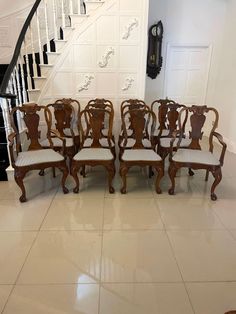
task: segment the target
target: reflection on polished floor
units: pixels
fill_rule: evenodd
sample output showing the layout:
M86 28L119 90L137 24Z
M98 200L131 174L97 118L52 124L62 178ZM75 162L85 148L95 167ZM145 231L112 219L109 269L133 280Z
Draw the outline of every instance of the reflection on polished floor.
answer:
M73 182L70 177L67 184L70 189L70 194L64 195L59 186L60 174L53 180L51 169L47 171L44 178L40 177L36 173L27 177L26 182L29 202L22 204L18 201L19 190L14 182L0 182L0 312L7 314L60 314L64 313L99 314L222 314L228 310L236 308L236 166L236 156L227 152L223 172L223 180L216 190L219 200L213 203L209 196L210 183L204 183L204 171L196 172L195 177L190 177L183 170L178 176L175 196L169 196L167 192L169 181L166 175L161 183L164 194L156 196L153 185L153 179L149 180L144 172L137 168L130 172L128 178L128 195L121 195L119 191L119 175L115 180L116 194L108 194L105 173L99 169L92 169L85 179L81 179L81 193L77 195L72 193Z

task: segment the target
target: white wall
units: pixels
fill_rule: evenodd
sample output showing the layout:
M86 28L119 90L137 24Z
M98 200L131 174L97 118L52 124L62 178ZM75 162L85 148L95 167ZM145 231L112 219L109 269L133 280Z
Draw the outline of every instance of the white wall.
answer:
M18 1L14 0L1 0L0 3L0 18L5 17L16 12L20 11L25 8L31 5L36 1L34 0L22 0Z
M159 20L162 20L164 27L163 54L164 61L162 71L155 81L147 77L146 82L146 101L149 103L155 99L167 95L163 95L166 54L167 45L168 43L181 44L211 44L213 49L211 67L209 75L209 82L206 102L213 99L215 88L219 61L222 43L222 30L224 26L226 7L226 0L150 0L149 21L149 25L151 25Z
M13 0L1 0L0 3L0 64L6 64L10 63L12 55L14 51L15 45L19 35L24 22L32 5L34 2L34 0L23 0L19 1Z
M236 85L236 37L235 33L236 27L236 0L227 0L227 9L226 22L225 26L224 35L221 58L220 59L216 86L214 95L213 100L217 107L220 113L220 123L219 127L223 132L225 138L227 142L229 150L236 153Z

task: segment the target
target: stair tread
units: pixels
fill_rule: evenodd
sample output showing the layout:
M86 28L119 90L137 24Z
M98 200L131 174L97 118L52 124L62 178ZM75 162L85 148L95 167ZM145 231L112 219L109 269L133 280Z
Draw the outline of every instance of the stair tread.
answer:
M74 27L66 26L67 27L62 27L63 30L74 30L75 28Z
M88 3L105 3L105 1L93 0L86 0L83 2Z
M46 77L44 76L39 76L41 77L37 76L33 76L33 79L46 79Z
M62 53L58 52L45 52L48 54L56 55L60 55Z
M31 92L39 92L41 90L39 89L29 89L26 91Z
M53 40L56 42L65 42L66 44L67 40L61 39L59 39L55 40L57 39Z
M88 17L91 15L87 14L78 14L74 13L69 15L71 16L75 17L73 16L80 17Z
M45 67L53 67L53 64L39 64L40 66Z

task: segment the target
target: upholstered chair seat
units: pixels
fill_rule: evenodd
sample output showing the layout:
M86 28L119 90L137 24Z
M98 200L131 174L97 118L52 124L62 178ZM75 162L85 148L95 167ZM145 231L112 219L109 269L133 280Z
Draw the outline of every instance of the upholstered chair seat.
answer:
M124 148L128 149L133 147L135 143L135 139L133 138L127 138L127 142L125 145L125 139L120 143L120 147L122 148L126 147ZM149 142L151 141L147 139L143 139L142 142L143 146L146 148L151 148L152 146L151 142Z
M73 158L73 160L77 161L90 160L90 161L95 160L107 160L113 160L113 154L112 154L110 149L100 148L82 148Z
M161 136L164 137L169 135L170 131L167 129L163 129L161 132ZM154 136L156 137L159 136L160 132L160 129L156 129L154 132Z
M102 147L109 147L108 139L106 138L101 138L99 141ZM91 147L93 140L92 138L87 138L84 142L84 147ZM111 147L114 147L115 145L114 141L112 139L111 141Z
M219 166L220 164L220 162L218 158L212 153L208 151L195 150L187 149L180 149L173 155L172 160L176 162L191 163L195 163L207 165L212 165Z
M170 148L170 143L172 139L170 138L160 138L160 142L159 142L160 147L165 148ZM183 138L180 143L180 147L188 147L190 145L191 141L189 138ZM176 147L178 143L178 139L175 139L173 143L173 147Z
M56 162L63 161L64 157L60 154L56 152L52 149L42 149L40 150L30 151L20 152L17 157L15 163L16 166L19 167L28 166L37 164L41 164L51 162Z
M142 149L133 149L129 150L125 150L122 156L122 160L125 161L161 161L161 157L156 153L152 150Z
M62 141L58 138L51 138L54 147L62 147ZM74 146L74 142L72 138L64 138L65 140L65 145L66 147L70 147ZM40 144L44 147L50 147L50 143L48 139L44 139L46 140L43 140Z

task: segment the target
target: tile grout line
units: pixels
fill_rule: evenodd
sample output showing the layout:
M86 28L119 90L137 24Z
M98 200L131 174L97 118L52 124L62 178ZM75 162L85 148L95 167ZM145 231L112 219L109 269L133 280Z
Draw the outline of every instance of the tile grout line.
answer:
M215 209L213 209L213 210L215 214L222 224L225 229L226 232L227 230L227 232L233 239L234 240L236 241L236 239L231 230L233 230L233 228L231 229L227 227L226 226L224 222L223 222Z
M15 283L14 281L13 286L9 295L6 301L1 313L3 314L11 296L14 289L21 273L24 266L33 247L40 232L41 227L44 221L51 206L54 200L57 193L56 191L50 203L43 219L37 231L33 231L36 233L35 239L33 240L28 252L22 265L19 271L17 277L16 275Z
M172 251L173 256L176 262L179 272L181 276L182 280L186 293L188 297L189 302L191 306L193 313L196 314L195 310L193 306L192 301L189 294L186 284L184 280L183 275L182 273L176 257L175 252L170 240L167 230L165 228L166 235L170 246Z
M105 200L106 200L105 196L105 192L104 191L103 206L102 220L101 233L101 245L100 262L99 277L99 285L98 302L98 311L97 313L99 314L100 312L101 295L101 283L102 267L102 262L103 246L104 232L103 227L104 229L104 224L105 208Z

